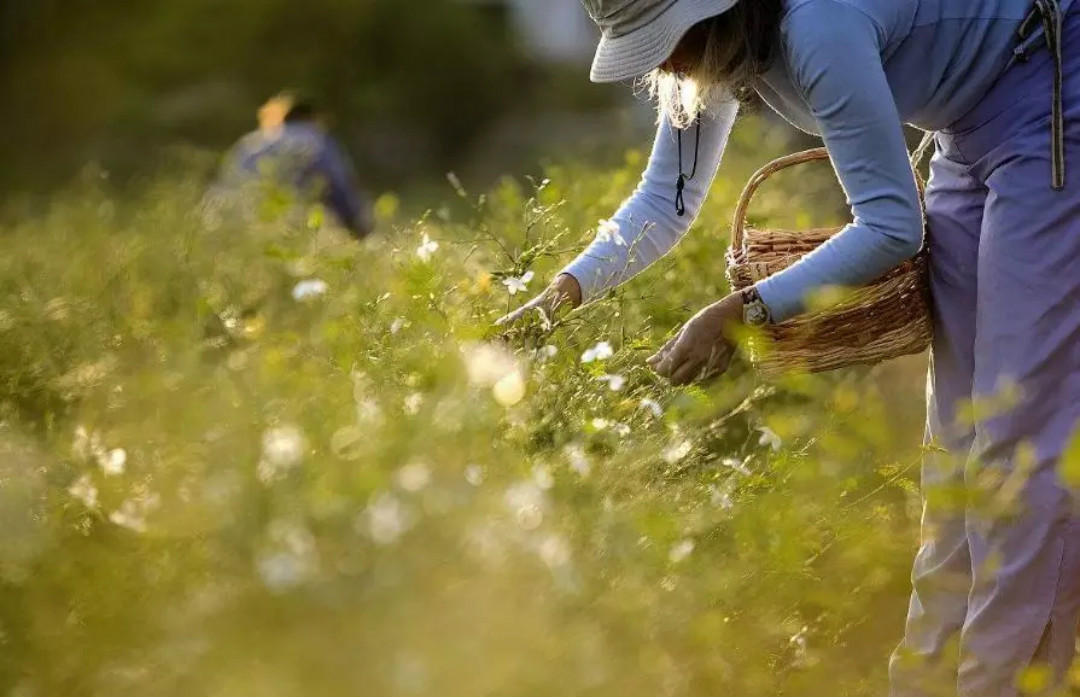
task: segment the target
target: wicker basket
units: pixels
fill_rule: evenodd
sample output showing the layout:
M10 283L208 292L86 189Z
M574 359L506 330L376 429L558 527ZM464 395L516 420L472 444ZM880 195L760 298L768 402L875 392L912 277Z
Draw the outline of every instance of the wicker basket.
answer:
M751 342L751 360L762 374L773 376L790 371L820 372L860 364L874 364L890 358L922 352L928 347L932 336L925 246L919 254L869 284L846 293L841 301L824 311L806 313L790 320L768 327ZM769 177L786 168L809 162L828 160L829 156L824 147L779 158L763 167L749 181L741 197L735 214L727 260L728 279L734 289L743 289L789 266L837 233L840 229L820 229L805 231L761 230L746 226L747 210L757 190Z

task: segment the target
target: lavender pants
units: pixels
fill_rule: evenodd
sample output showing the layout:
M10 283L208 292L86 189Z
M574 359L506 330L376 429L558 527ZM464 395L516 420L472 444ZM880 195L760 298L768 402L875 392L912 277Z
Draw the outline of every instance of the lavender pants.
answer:
M914 565L912 594L905 636L890 665L892 696L957 695L964 697L1014 697L1018 675L1033 666L1052 681L1060 680L1072 663L1080 604L1080 518L1072 492L1059 476L1059 459L1080 421L1080 12L1072 11L1065 23L1064 54L1067 175L1064 191L1052 190L1050 123L1053 63L1045 47L1010 67L978 107L950 128L939 133L926 197L936 331L928 384L928 451L923 471L922 545Z

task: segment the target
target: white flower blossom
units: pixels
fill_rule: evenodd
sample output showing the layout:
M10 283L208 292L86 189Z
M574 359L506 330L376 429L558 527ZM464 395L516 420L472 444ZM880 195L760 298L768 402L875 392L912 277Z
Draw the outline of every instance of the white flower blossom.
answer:
M673 563L679 563L685 560L691 555L695 548L695 542L691 539L684 539L673 545L669 552L669 560Z
M624 376L615 374L609 374L598 377L597 380L602 382L606 382L610 390L616 392L620 391L625 387L626 379Z
M609 342L603 341L598 343L595 347L589 349L584 352L581 359L582 363L589 363L606 360L615 354Z
M430 484L432 477L431 469L425 463L415 462L406 465L398 470L395 476L395 480L398 486L405 491L414 493L422 490Z
M669 464L674 464L682 460L691 452L692 446L691 442L687 440L680 440L667 448L662 454L662 459Z
M125 500L118 509L109 515L109 520L119 526L140 533L146 530L146 514L158 506L159 499L157 495L151 495Z
M571 553L569 545L563 537L553 534L545 537L541 542L538 549L539 556L548 567L554 569L566 566L570 561Z
M542 523L547 503L545 491L532 479L519 482L510 486L504 494L504 502L509 511L514 515L519 526L526 530L536 530Z
M484 480L484 470L480 465L474 464L470 464L465 469L464 475L467 482L474 487L478 487L482 485Z
M412 325L408 320L402 317L398 317L393 320L389 328L390 334L398 334L403 328L407 328Z
M612 428L615 433L621 437L626 437L630 435L631 429L629 425L621 422L616 422Z
M724 458L721 462L723 466L730 468L743 475L749 476L751 473L743 461L736 458Z
M548 344L535 350L535 357L542 362L554 358L558 353L558 347L552 344Z
M110 451L99 459L99 463L104 473L108 476L115 476L123 474L126 468L127 454L125 450L121 448L117 448Z
M302 525L284 520L277 520L270 523L267 548L260 553L256 562L256 568L265 585L272 591L283 592L296 587L310 580L316 574L318 563L317 548L313 535Z
M408 530L411 524L409 512L403 504L395 497L386 493L382 493L371 502L365 511L366 525L366 530L376 544L383 545L393 544Z
M297 301L302 301L323 296L328 290L328 285L325 281L318 279L307 279L296 284L292 291L292 297Z
M619 224L614 221L601 219L599 223L596 235L596 240L603 243L613 241L619 246L626 246L626 241L621 235Z
M591 465L583 447L579 444L574 443L565 448L565 453L569 461L569 465L570 469L583 478L588 476L591 471Z
M416 392L409 395L404 399L403 406L405 413L411 416L418 414L422 405L424 397L421 393Z
M430 239L429 235L425 232L422 237L421 245L416 249L416 254L423 262L429 262L433 255L439 248L439 243Z
M527 289L527 285L534 277L534 272L530 270L525 273L520 277L515 277L511 276L504 279L501 283L507 287L508 291L511 296L515 295L519 292L525 292Z
M649 411L654 417L658 419L662 418L664 413L662 408L659 403L654 400L647 398L641 400L640 407Z
M598 431L602 431L606 429L610 424L608 420L603 418L597 417L592 420L591 423L592 427Z
M305 455L307 445L303 432L295 425L284 425L269 430L264 433L262 443L262 456L258 464L257 474L264 483L269 483L280 478L300 465Z
M89 475L85 474L69 487L67 492L89 509L96 509L98 506L98 491Z
M540 488L544 490L550 490L554 485L554 478L549 468L544 465L535 465L532 471L533 479Z
M492 391L495 400L501 405L505 407L511 407L521 402L524 398L526 394L526 383L523 374L519 371L514 371L500 380L493 386Z
M709 491L710 495L710 503L715 507L724 510L731 510L734 506L734 501L732 496L733 486L729 483L720 488L715 485L710 485Z
M758 429L761 434L758 444L762 446L767 446L777 453L782 448L782 442L779 436L773 431L767 427L761 427Z

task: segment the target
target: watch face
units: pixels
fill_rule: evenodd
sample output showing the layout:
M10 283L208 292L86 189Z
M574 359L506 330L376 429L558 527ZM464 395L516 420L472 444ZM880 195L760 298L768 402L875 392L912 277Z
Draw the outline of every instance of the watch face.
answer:
M752 326L760 326L766 324L768 320L768 313L766 308L762 302L755 302L746 306L744 319L746 323Z

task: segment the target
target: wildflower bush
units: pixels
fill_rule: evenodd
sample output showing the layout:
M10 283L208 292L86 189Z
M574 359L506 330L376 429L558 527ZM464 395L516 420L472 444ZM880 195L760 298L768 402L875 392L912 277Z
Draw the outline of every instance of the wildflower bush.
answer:
M646 370L642 361L692 312L726 292L722 264L728 214L746 176L780 147L749 121L740 130L708 208L681 247L626 287L546 328L539 321L501 335L491 323L530 296L590 237L637 181L642 155L632 152L620 170L599 172L580 165L553 166L543 181L506 182L481 197L456 187L419 221L390 223L393 200L383 199L384 232L361 245L323 226L316 211L305 225L282 224L272 212L241 226L199 215L200 183L169 175L120 200L92 175L38 212L13 214L0 239L0 689L4 695L421 695L455 696L882 695L887 657L901 634L917 520L914 492L920 412L919 363L765 383L741 362L715 384L675 390ZM818 199L832 180L804 175L772 183L754 208L760 221L829 222L837 208Z

